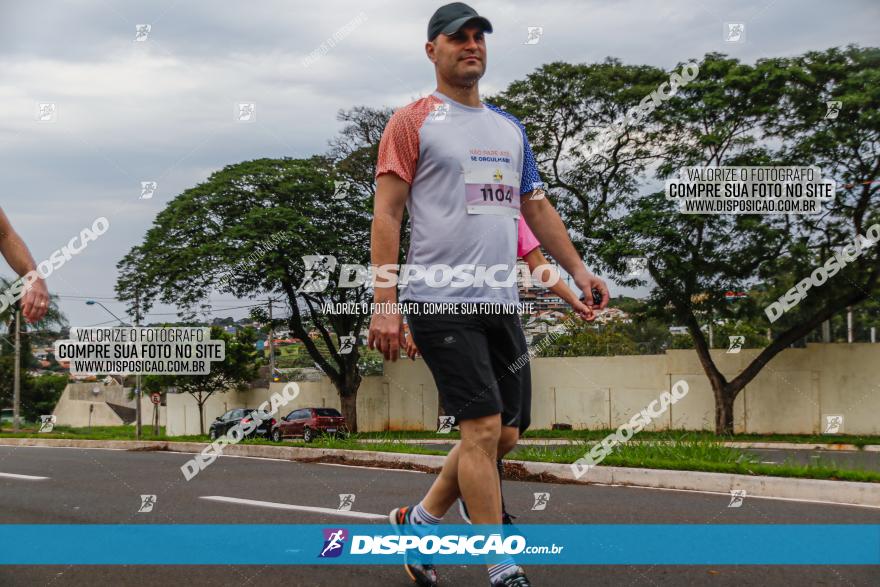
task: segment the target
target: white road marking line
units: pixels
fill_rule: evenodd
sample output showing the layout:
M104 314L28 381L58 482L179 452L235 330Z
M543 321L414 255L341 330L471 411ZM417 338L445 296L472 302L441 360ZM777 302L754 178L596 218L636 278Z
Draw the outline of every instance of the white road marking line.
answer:
M50 479L49 477L39 476L35 476L20 474L8 473L4 473L0 472L0 477L24 480L45 480Z
M364 512L348 511L319 507L296 505L231 497L219 496L200 496L201 499L261 507L288 510L302 511L362 519L379 520L388 520L388 514L381 515Z
M397 471L412 473L427 474L422 471L399 469L391 467L373 467L349 465L329 463L303 463L292 459L276 457L262 457L242 455L234 455L220 454L219 458L231 458L261 460L265 461L294 463L306 465L314 464L319 465L344 467L359 468L374 470ZM73 447L30 445L0 445L20 448L43 448L87 450L106 450L113 451L162 453L174 455L175 454L186 454L193 455L200 454L200 452L164 450L152 451L141 451L128 449L93 447Z
M225 458L233 458L248 459L268 461L279 462L296 462L289 459L282 458L264 457L260 457L244 455L229 455L223 454L218 457ZM190 453L182 453L185 454L200 454L200 452Z
M218 455L222 458L231 458L248 459L278 462L284 462L295 463L305 465L315 465L358 468L372 470L392 471L412 473L427 474L422 471L401 469L390 467L382 467L360 466L331 463L311 462L302 462L284 458L260 457L241 455L225 455ZM193 452L181 452L177 454L201 454Z
M423 474L427 474L423 471L393 468L389 467L374 467L362 466L350 465L331 463L314 463L319 465L328 466L343 467L365 469L376 470L376 469L388 471L394 471L401 472Z

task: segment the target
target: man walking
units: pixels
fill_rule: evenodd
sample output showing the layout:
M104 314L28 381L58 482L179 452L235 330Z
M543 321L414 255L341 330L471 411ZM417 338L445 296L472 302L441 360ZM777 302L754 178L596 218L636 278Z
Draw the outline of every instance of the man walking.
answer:
M521 215L518 224L517 257L526 262L530 273L550 267L548 261L542 253L538 241ZM548 290L570 305L575 314L584 320L591 321L596 317L591 308L587 307L565 283L555 274L545 281L556 283L548 286ZM528 429L530 422L531 392L530 379L530 366L527 361L522 366L524 382L522 388L520 409L521 413L518 438ZM414 361L418 354L418 348L405 322L406 340L405 350L407 356ZM515 516L507 512L501 487L502 524L512 524L512 520ZM471 523L465 502L459 497L459 511L461 516L467 523ZM498 451L497 466L499 478L503 478L504 467L503 462L504 453Z
M372 266L396 265L404 207L409 211L412 230L407 265L430 268L421 274L400 276L408 282L399 299L413 303L499 303L512 305L518 302L516 282L517 222L521 213L543 246L573 278L591 308L593 289L601 293L600 309L606 306L609 292L603 281L588 271L570 241L564 225L547 198L533 197L543 186L522 124L508 113L480 101L478 81L485 73L487 55L484 34L493 32L490 22L464 3L452 3L439 8L430 19L425 52L436 68L437 91L398 110L391 118L380 141L371 248ZM420 311L406 315L412 335L436 382L445 414L454 417L461 430L461 441L447 456L442 471L423 500L417 506L397 508L389 515L394 526L437 524L460 495L467 504L469 517L474 524L499 525L502 519L496 456L509 452L518 439L528 381L527 371L507 368L528 352L517 313L494 312L475 315L456 311L427 315ZM405 343L400 313L379 308L371 319L368 346L380 350L387 360L396 360ZM490 585L524 587L531 585L522 569L509 559L488 566ZM408 562L405 569L415 582L426 587L438 584L436 571L431 564ZM472 269L475 278L456 283L438 282L431 267L451 267ZM374 299L379 305L397 302L396 281L376 278ZM507 267L507 280L495 280L497 267Z

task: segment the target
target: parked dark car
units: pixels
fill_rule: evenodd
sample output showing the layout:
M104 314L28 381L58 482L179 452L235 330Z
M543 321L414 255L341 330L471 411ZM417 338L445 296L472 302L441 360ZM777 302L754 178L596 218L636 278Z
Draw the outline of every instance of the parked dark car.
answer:
M320 408L301 408L294 410L276 422L272 429L271 434L273 441L280 442L283 438L302 437L305 442L310 442L318 435L330 434L342 437L346 436L349 431L344 417L334 408L318 407Z
M256 410L252 408L237 408L229 411L218 417L211 423L209 431L209 437L214 440L225 434L234 426L240 422L246 424ZM272 429L276 422L275 418L265 418L254 431L247 435L247 438L255 438L257 437L270 438Z

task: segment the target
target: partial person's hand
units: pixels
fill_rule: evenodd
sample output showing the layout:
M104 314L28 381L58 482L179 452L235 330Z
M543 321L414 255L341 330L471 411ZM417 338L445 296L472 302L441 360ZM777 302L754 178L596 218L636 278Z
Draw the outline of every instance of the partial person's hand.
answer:
M372 315L369 328L368 348L380 351L386 360L396 361L399 357L399 349L406 344L402 322L403 316L398 312L391 312L377 311Z
M405 337L406 342L404 347L406 354L410 359L414 361L418 356L419 352L409 328L409 327L407 324L404 325Z
M610 297L609 291L607 286L603 280L594 274L588 272L575 278L575 284L583 293L583 301L592 311L605 309L609 301ZM592 292L594 288L598 291L601 296L601 301L597 307L594 303Z
M39 277L27 287L21 303L22 313L28 323L33 323L38 321L44 317L48 309L49 295L43 277Z
M596 316L592 309L579 300L574 300L569 303L575 313L582 319L586 321L591 321L595 320Z

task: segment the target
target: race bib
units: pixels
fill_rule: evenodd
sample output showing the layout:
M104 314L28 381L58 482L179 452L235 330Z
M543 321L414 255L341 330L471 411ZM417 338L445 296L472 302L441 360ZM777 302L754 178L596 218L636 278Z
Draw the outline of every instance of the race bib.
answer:
M465 190L467 214L492 214L518 218L520 207L520 174L507 168L486 166L475 166L465 170Z

